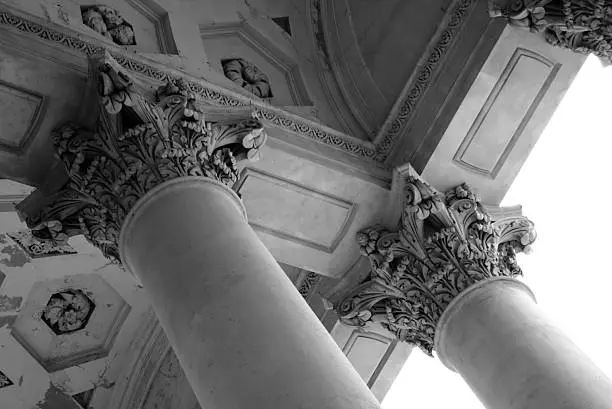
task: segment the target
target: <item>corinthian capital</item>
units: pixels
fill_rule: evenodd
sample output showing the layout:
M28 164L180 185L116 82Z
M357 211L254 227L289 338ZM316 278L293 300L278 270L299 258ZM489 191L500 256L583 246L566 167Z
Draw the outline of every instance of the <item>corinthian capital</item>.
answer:
M117 241L123 221L136 201L157 185L175 178L187 176L200 176L214 179L230 187L238 180L238 161L256 158L266 138L262 123L255 118L225 121L207 121L206 114L199 108L193 95L185 82L175 79L152 93L151 87L132 78L108 54L90 61L90 81L96 87L98 106L96 128L92 129L71 123L61 125L51 135L58 156L63 163L69 179L60 190L52 194L34 193L16 207L23 218L32 228L53 222L56 227L59 222L64 237L82 233L108 257L118 260ZM43 239L52 236L44 229L35 229L36 234Z
M517 252L526 251L536 238L533 223L521 216L514 215L494 221L469 186L462 184L442 195L410 169L403 181L404 205L398 230L392 231L380 226L369 227L359 232L357 238L362 254L370 260L371 274L336 306L340 318L345 324L360 326L369 321L377 321L401 340L415 345L432 356L436 326L442 314L456 296L477 282L498 276L515 277L522 274L516 260Z

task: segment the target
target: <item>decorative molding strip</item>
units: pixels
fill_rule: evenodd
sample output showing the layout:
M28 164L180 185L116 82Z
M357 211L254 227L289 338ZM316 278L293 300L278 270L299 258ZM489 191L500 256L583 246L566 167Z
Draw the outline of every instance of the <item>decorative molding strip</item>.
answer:
M195 81L186 78L187 74L180 76L167 73L144 62L136 60L118 52L119 48L103 47L57 30L43 25L5 10L0 10L0 26L8 26L19 31L79 52L87 56L99 55L107 50L111 55L122 67L141 75L162 83L169 82L175 82L182 79L197 99L213 105L229 107L250 107L264 119L274 125L358 157L374 162L383 162L372 144L358 139L305 119L299 119L294 115L290 115L280 109L272 107L266 103L244 97L237 94L231 94L219 87L213 88L204 84L203 80Z
M323 277L316 273L303 270L298 277L297 281L296 286L301 295L307 300L315 292Z
M373 162L384 163L395 143L412 119L416 106L431 84L446 54L450 49L465 19L477 2L476 0L455 0L454 5L449 10L444 24L432 40L429 53L422 60L421 68L413 74L411 81L405 88L379 133L374 144L366 142L305 119L297 119L280 109L273 108L266 103L224 91L220 88L214 89L200 81L186 80L189 90L197 95L198 99L214 105L233 107L252 107L265 120L277 126L358 157ZM0 10L0 24L77 51L88 56L98 54L111 47L103 47L38 23L5 10ZM179 80L179 76L166 73L146 63L128 57L110 48L109 52L122 67L157 81ZM314 14L320 7L310 7ZM312 0L316 3L321 0Z
M477 4L477 0L455 0L453 6L449 10L440 28L430 43L429 52L424 54L419 64L420 69L415 70L411 78L399 97L374 142L378 153L378 160L385 161L397 140L408 126L413 118L417 105L432 83L447 53L451 48L460 30L465 19L470 13L472 8Z

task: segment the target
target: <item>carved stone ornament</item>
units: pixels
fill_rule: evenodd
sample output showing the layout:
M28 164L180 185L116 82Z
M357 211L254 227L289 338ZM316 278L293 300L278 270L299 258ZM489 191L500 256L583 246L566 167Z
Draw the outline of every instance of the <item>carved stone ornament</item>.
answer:
M87 324L91 315L95 309L95 305L91 299L81 290L77 289L68 289L52 295L42 313L41 318L56 335L60 335L74 332L84 328Z
M225 59L221 61L224 73L226 77L238 85L260 98L267 99L271 99L273 96L268 76L252 63L241 58L236 58L234 59Z
M312 272L307 272L304 276L298 283L298 290L303 297L307 299L310 297L322 280L322 276L316 273Z
M267 141L262 123L254 118L216 122L210 122L181 80L171 81L153 93L148 86L133 79L107 54L90 59L90 76L97 88L99 110L96 128L91 129L72 123L61 125L51 134L57 155L64 164L69 180L58 192L51 194L36 191L15 207L37 237L44 238L50 235L46 228L36 228L50 222L59 223L64 237L82 234L108 257L119 261L118 238L123 221L134 204L150 190L161 183L180 177L199 176L212 178L232 188L238 177L237 162L248 159L257 159L260 147Z
M119 45L136 45L136 43L133 26L124 19L116 9L104 5L82 6L81 9L82 19L84 24L100 34L110 39L115 43Z
M601 58L604 63L610 64L612 57L612 0L525 0L489 0L489 9L491 17L504 17L511 25L530 29L533 32L543 34L546 41L553 45L567 48L579 53L588 54L592 53Z
M383 327L395 334L398 340L414 344L431 356L433 351L436 326L443 312L454 298L473 284L492 277L515 277L522 274L516 260L517 252L525 251L534 241L536 236L533 223L523 217L513 217L493 222L468 185L463 184L442 195L412 171L404 180L404 191L405 200L398 231L390 231L382 227L370 227L359 232L357 238L362 254L370 260L371 272L367 279L347 295L336 307L341 321L348 325L363 326L369 321L379 322Z
M0 372L0 389L10 386L14 385L14 384L1 370Z
M34 228L35 229L8 233L8 235L22 247L31 258L38 258L62 255L78 254L67 242L68 236L62 232L61 222L53 221L42 223Z

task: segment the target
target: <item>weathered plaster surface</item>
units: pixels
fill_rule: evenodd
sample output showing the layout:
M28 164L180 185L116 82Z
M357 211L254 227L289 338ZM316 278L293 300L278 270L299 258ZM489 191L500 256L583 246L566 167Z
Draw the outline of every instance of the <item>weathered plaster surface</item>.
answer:
M5 328L10 329L10 328L16 319L18 315L8 315L4 316L0 316L0 330Z
M53 385L50 385L46 392L44 396L40 401L36 403L35 409L82 409L72 398L61 391L60 389Z
M0 250L0 253L8 255L8 257L4 256L0 256L0 264L10 267L21 267L28 263L29 259L23 250L16 244L11 244L6 246Z
M7 312L16 311L20 307L24 297L16 296L11 296L0 294L0 312Z

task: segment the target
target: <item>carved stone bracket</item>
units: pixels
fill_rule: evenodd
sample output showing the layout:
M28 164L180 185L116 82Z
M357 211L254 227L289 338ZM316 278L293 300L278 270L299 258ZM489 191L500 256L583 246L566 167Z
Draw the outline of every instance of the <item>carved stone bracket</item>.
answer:
M444 194L437 191L411 169L404 179L404 204L399 228L395 231L376 226L358 232L357 238L362 254L370 260L371 274L336 306L341 321L349 325L362 326L371 321L378 322L400 340L414 344L432 356L436 326L443 312L454 298L473 284L492 277L515 277L522 274L516 260L517 252L526 251L536 238L533 223L520 215L494 221L468 186L463 184Z
M37 226L48 225L61 226L61 237L83 234L108 257L115 260L119 259L117 243L123 221L134 204L155 186L178 177L191 176L210 177L232 188L238 177L238 162L247 159L256 159L266 139L262 124L257 118L210 122L206 120L206 114L195 104L195 97L181 80L172 81L153 92L149 86L133 78L108 54L90 59L90 78L96 87L98 96L97 126L93 130L74 123L63 124L53 132L52 137L57 155L64 164L68 177L67 183L57 192L46 195L38 190L15 207L38 238L58 237L58 231L53 235Z

